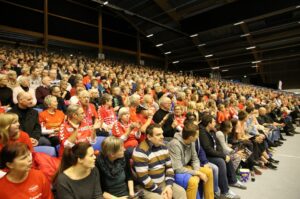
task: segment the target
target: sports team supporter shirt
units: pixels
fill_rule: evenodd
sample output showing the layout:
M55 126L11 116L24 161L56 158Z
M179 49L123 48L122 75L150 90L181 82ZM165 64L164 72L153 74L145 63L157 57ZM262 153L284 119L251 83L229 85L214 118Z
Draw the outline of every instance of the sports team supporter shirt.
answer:
M53 199L53 196L51 191L50 184L42 172L38 170L32 169L31 169L26 180L20 183L14 183L9 181L6 176L2 177L0 180L0 198L3 199Z
M8 144L17 143L22 143L26 144L31 152L33 152L33 147L32 143L28 134L23 131L20 130L19 133L19 137L16 139L15 140L11 139L8 142ZM2 150L3 146L0 142L0 151ZM1 199L1 195L0 194L0 199Z
M99 119L105 123L107 125L111 125L117 120L116 113L115 113L113 108L112 107L108 108L107 108L104 106L100 106L98 109L98 111Z
M67 140L72 134L74 131L75 133L76 128L67 120L64 124L61 125L61 129L59 133L60 143L61 143L59 151L59 155L61 156L63 152ZM93 140L92 139L92 135L93 133L89 126L86 122L82 121L80 124L79 128L78 126L78 131L75 143L74 144L82 142L88 142L92 144L95 141ZM72 147L71 145L70 147Z
M93 125L93 120L99 117L98 116L98 115L94 105L90 103L87 108L83 108L85 114L85 118L84 118L86 123L90 124L88 125Z
M47 110L45 110L39 114L39 120L40 124L42 124L47 129L51 129L55 128L60 127L64 120L65 116L63 112L59 110L56 110L54 114L49 113Z
M122 139L124 142L124 146L126 149L130 147L136 147L138 144L138 139L140 138L141 134L138 130L137 128L132 129L129 135L127 136L126 137L126 132L130 125L130 123L126 124L123 124L119 121L118 121L114 123L112 129L112 134L116 137Z

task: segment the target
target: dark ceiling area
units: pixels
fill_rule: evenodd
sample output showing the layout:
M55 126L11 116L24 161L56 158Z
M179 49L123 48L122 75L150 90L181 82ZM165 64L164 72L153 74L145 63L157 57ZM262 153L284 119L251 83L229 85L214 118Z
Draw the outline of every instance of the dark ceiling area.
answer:
M103 39L104 45L126 49L134 51L137 49L136 42L137 31L140 35L142 52L152 54L166 59L170 70L192 71L200 74L219 73L224 78L232 78L245 75L252 76L260 75L264 82L278 81L278 71L284 67L286 73L300 74L300 51L300 0L121 0L111 0L107 1L97 0L49 0L49 12L54 13L49 16L49 34L67 37L93 43L98 43L97 21L99 8L103 14ZM18 23L19 28L28 27L32 30L42 32L42 27L43 20L42 13L37 12L33 14L23 10L16 13L17 17L11 17L10 13L1 12L0 23L6 25L15 23L19 12L25 22L33 17L40 18L33 23ZM10 1L0 0L2 9L14 5L10 2L42 10L44 5L38 0L14 0ZM59 18L55 15L62 15L73 19L83 21L87 23L66 22L63 18ZM272 78L265 75L274 73Z

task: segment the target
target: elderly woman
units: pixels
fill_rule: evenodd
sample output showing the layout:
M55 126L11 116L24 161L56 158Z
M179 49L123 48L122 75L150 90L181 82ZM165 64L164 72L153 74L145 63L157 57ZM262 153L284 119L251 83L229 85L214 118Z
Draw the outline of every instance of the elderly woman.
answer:
M30 88L30 84L29 77L26 77L24 76L19 79L20 86L15 87L13 90L13 101L16 105L18 103L18 99L17 98L18 94L22 92L23 91L27 92L31 94L33 101L32 99L33 103L32 101L32 106L35 106L37 102L36 96L35 94L35 90L34 90Z
M52 95L47 95L44 100L44 104L47 109L40 113L39 114L39 121L41 125L42 129L42 134L46 136L50 141L52 146L55 146L59 144L59 140L58 133L60 129L60 127L63 123L65 118L65 116L63 112L57 109L58 102L56 97Z
M42 172L38 170L32 169L32 158L31 153L26 144L22 143L12 143L14 144L7 145L3 148L0 154L0 169L7 169L8 171L6 175L0 179L0 194L1 198L9 199L24 198L33 198L52 199L53 197L50 186L50 184Z
M71 148L66 148L63 155L60 168L54 180L54 185L56 192L56 198L59 199L101 199L103 198L101 189L99 172L95 167L95 162L96 158L94 154L94 151L90 144L86 143L77 143Z
M96 167L98 168L101 178L101 186L103 191L103 195L105 199L109 199L119 197L134 196L134 190L133 181L131 177L130 165L128 161L124 157L124 153L125 149L124 149L122 140L111 136L105 139L102 143L102 149L101 154L98 155L96 162Z
M123 140L124 142L124 146L126 149L129 148L133 148L137 146L138 144L138 139L140 138L141 134L139 130L140 124L135 122L132 122L130 121L129 108L125 107L123 107L119 110L118 117L118 121L114 123L112 130L112 134L116 137L117 137Z
M33 146L30 138L28 134L20 130L19 127L20 127L18 115L13 113L6 113L4 114L0 114L0 151L5 145L10 144L17 142L19 142L23 143L27 145L30 151L33 151Z
M85 116L84 111L80 105L70 105L67 110L67 114L66 112L67 117L66 121L61 125L59 134L60 142L60 149L59 154L62 155L64 148L69 148L73 147L76 143L82 142L86 142L91 144L95 143L96 135L95 129L99 128L101 126L98 122L93 125L95 126L91 126L83 120Z

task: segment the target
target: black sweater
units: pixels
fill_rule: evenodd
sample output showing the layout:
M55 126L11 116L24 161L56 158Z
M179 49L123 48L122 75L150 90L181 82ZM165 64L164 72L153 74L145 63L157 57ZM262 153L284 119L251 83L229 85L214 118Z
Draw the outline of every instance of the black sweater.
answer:
M213 132L208 133L205 128L201 128L200 134L199 136L201 145L205 152L207 157L216 157L223 158L224 160L226 159L226 155L224 154L223 149L218 140L216 137L215 133ZM216 148L214 147L215 145L216 147Z

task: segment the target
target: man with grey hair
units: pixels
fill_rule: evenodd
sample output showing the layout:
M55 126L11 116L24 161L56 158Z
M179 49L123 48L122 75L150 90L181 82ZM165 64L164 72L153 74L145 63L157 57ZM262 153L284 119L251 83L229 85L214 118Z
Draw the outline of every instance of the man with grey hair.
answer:
M31 107L35 106L37 102L35 92L36 91L31 88L30 87L30 82L28 77L27 77L24 76L19 79L20 86L15 87L13 90L13 101L16 105L18 102L18 101L17 97L19 93L23 92L27 92L31 95L32 99L32 102Z
M175 119L174 121L174 114L172 113L170 113L172 102L170 98L166 96L162 96L159 101L159 110L154 114L153 119L154 122L161 125L164 133L165 140L169 141L170 140L173 138L176 131L177 123Z

